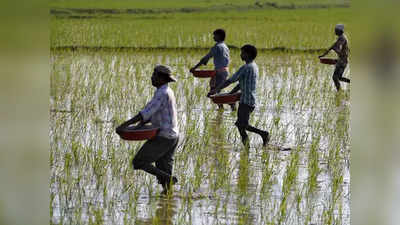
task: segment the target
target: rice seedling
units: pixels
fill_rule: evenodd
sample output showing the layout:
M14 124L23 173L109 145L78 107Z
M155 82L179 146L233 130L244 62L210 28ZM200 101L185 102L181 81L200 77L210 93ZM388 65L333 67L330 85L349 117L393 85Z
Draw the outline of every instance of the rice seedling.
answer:
M180 13L154 15L150 20L143 15L125 15L120 18L100 18L76 20L63 18L52 18L51 46L50 139L50 215L52 224L308 224L349 224L349 183L346 178L349 168L349 87L341 94L336 94L331 78L333 68L318 63L315 52L305 50L326 47L332 38L330 25L338 20L346 21L347 9L331 9L317 10L303 9L295 13L282 10L257 10L243 12L229 11L223 15L213 12L198 12L188 15ZM237 46L250 42L261 48L283 47L297 49L296 51L260 50L256 61L260 69L257 93L257 105L250 122L271 133L271 146L263 148L259 136L250 135L250 148L243 148L235 125L236 115L226 108L220 112L207 96L209 80L195 78L187 71L207 50L212 43L210 32L216 21L231 35L231 44ZM172 196L165 199L159 195L160 189L154 177L132 169L131 159L143 143L122 141L114 132L116 125L131 117L143 107L154 93L149 80L155 64L167 64L172 67L179 81L170 85L176 96L179 119L180 141L175 155L174 174L179 181ZM238 49L231 48L231 74L241 66ZM195 21L215 17L215 21L206 21L193 29ZM67 46L103 46L99 49L85 48L73 49ZM277 151L276 146L290 146L292 151ZM242 20L253 23L254 27L245 26ZM159 32L166 35L152 35Z

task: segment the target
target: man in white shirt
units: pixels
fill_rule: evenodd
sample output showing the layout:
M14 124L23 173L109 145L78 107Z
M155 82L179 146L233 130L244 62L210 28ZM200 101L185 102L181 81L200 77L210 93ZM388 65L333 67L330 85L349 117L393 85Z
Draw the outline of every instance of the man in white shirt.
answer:
M159 127L159 131L156 137L146 142L140 149L135 156L132 162L134 170L141 169L157 177L158 182L163 186L163 194L166 194L170 188L170 185L177 183L177 178L172 176L173 156L179 140L179 134L177 122L177 114L175 97L173 91L168 87L168 83L177 81L171 75L171 70L168 66L158 65L155 67L151 78L153 86L157 88L152 99L136 116L122 124L116 129L117 133L130 125L140 121L142 125L150 121L154 127ZM155 166L151 164L155 162Z

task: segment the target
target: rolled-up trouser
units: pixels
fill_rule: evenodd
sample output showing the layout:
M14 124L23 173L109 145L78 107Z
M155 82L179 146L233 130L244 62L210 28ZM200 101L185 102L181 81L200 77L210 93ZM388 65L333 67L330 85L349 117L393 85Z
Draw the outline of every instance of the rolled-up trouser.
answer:
M235 122L235 126L246 129L249 124L250 114L254 111L255 107L247 105L248 104L239 103L239 107L237 113L237 121Z
M349 83L351 81L347 78L342 77L344 72L347 65L347 63L344 63L338 62L335 67L335 69L334 73L332 77L333 80L337 90L341 89L340 88L340 82L338 81L341 81Z
M248 139L248 137L246 131L252 132L258 134L263 137L263 141L265 135L268 135L268 132L259 129L250 125L249 122L250 116L253 111L254 111L255 107L243 103L239 103L239 107L237 113L237 120L235 123L238 129L242 139L242 141L245 145L245 143Z
M145 171L157 177L158 183L163 184L169 181L171 177L173 164L173 156L178 143L179 138L171 139L159 136L154 137L156 138L146 141L145 143L136 154L132 162L134 169L140 169ZM155 166L151 165L155 162Z

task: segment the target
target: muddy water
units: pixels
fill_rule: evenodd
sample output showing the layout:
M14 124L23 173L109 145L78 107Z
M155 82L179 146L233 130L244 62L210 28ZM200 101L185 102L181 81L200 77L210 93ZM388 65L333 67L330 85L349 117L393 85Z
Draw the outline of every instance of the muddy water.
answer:
M349 109L349 86L344 87L345 91L337 95L331 80L332 67L319 64L315 56L308 54L261 54L256 61L260 68L257 93L257 107L252 115L250 123L271 133L271 145L263 149L260 137L250 133L251 148L247 150L242 147L239 135L234 125L237 116L226 105L224 111L220 111L205 96L208 90L208 80L193 78L187 70L203 55L201 51L167 52L53 51L51 57L51 122L50 129L51 151L50 157L51 167L50 194L51 223L56 224L268 224L350 224L349 193L350 182L349 163L350 152L348 131ZM141 171L133 171L131 164L132 158L143 142L129 142L121 140L114 132L115 126L137 113L151 97L154 91L150 82L152 67L158 63L171 65L179 81L171 86L175 92L179 113L180 143L175 156L174 174L179 181L171 198L160 196L161 190L154 177ZM241 64L237 52L233 51L231 73L238 69ZM278 151L282 147L291 147L292 151ZM349 76L348 69L345 76Z

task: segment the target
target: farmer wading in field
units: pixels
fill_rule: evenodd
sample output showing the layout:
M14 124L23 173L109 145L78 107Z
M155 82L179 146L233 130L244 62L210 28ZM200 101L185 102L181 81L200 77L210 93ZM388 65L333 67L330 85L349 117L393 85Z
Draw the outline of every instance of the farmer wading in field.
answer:
M331 50L334 50L338 56L338 59L336 64L334 73L332 77L337 90L338 91L341 89L340 82L341 81L348 83L350 83L350 79L342 77L348 62L348 57L349 53L348 42L346 37L344 34L344 25L342 24L337 24L335 27L335 33L338 37L337 41L323 54L319 57L319 58L323 57L328 54Z
M230 62L230 56L229 49L224 42L226 35L225 30L221 29L218 29L213 32L213 38L216 43L210 50L208 54L203 57L198 64L191 68L190 71L192 72L202 65L206 65L211 57L214 61L214 67L216 72L215 76L211 78L210 83L210 91L214 91L216 87L225 81L228 76L228 66ZM231 104L230 105L233 112L235 109L235 103ZM222 109L224 105L219 105L219 108ZM215 92L218 93L220 92Z
M260 135L263 141L263 146L266 146L268 144L270 137L268 132L264 131L252 126L249 124L250 114L254 111L256 103L256 85L259 71L257 65L254 61L257 55L257 50L255 46L249 45L244 45L241 49L241 59L246 63L240 67L238 71L233 74L231 78L222 83L209 93L209 96L227 87L231 84L238 81L239 83L236 87L231 90L230 95L240 90L241 94L239 106L237 114L237 120L235 124L238 129L242 139L242 143L247 147L249 146L249 139L246 131L252 132Z
M156 137L147 141L140 149L135 156L132 162L135 170L140 169L157 177L158 183L162 185L163 189L163 194L166 194L173 184L177 183L177 178L172 176L173 156L178 143L179 132L177 122L177 114L175 97L173 91L169 88L168 83L177 81L171 75L171 70L168 66L158 65L154 69L151 79L153 86L157 88L153 97L149 103L145 106L143 110L131 119L124 123L116 129L117 133L124 129L130 125L140 121L140 125L143 125L149 122L151 122L153 126L161 128L160 129Z

